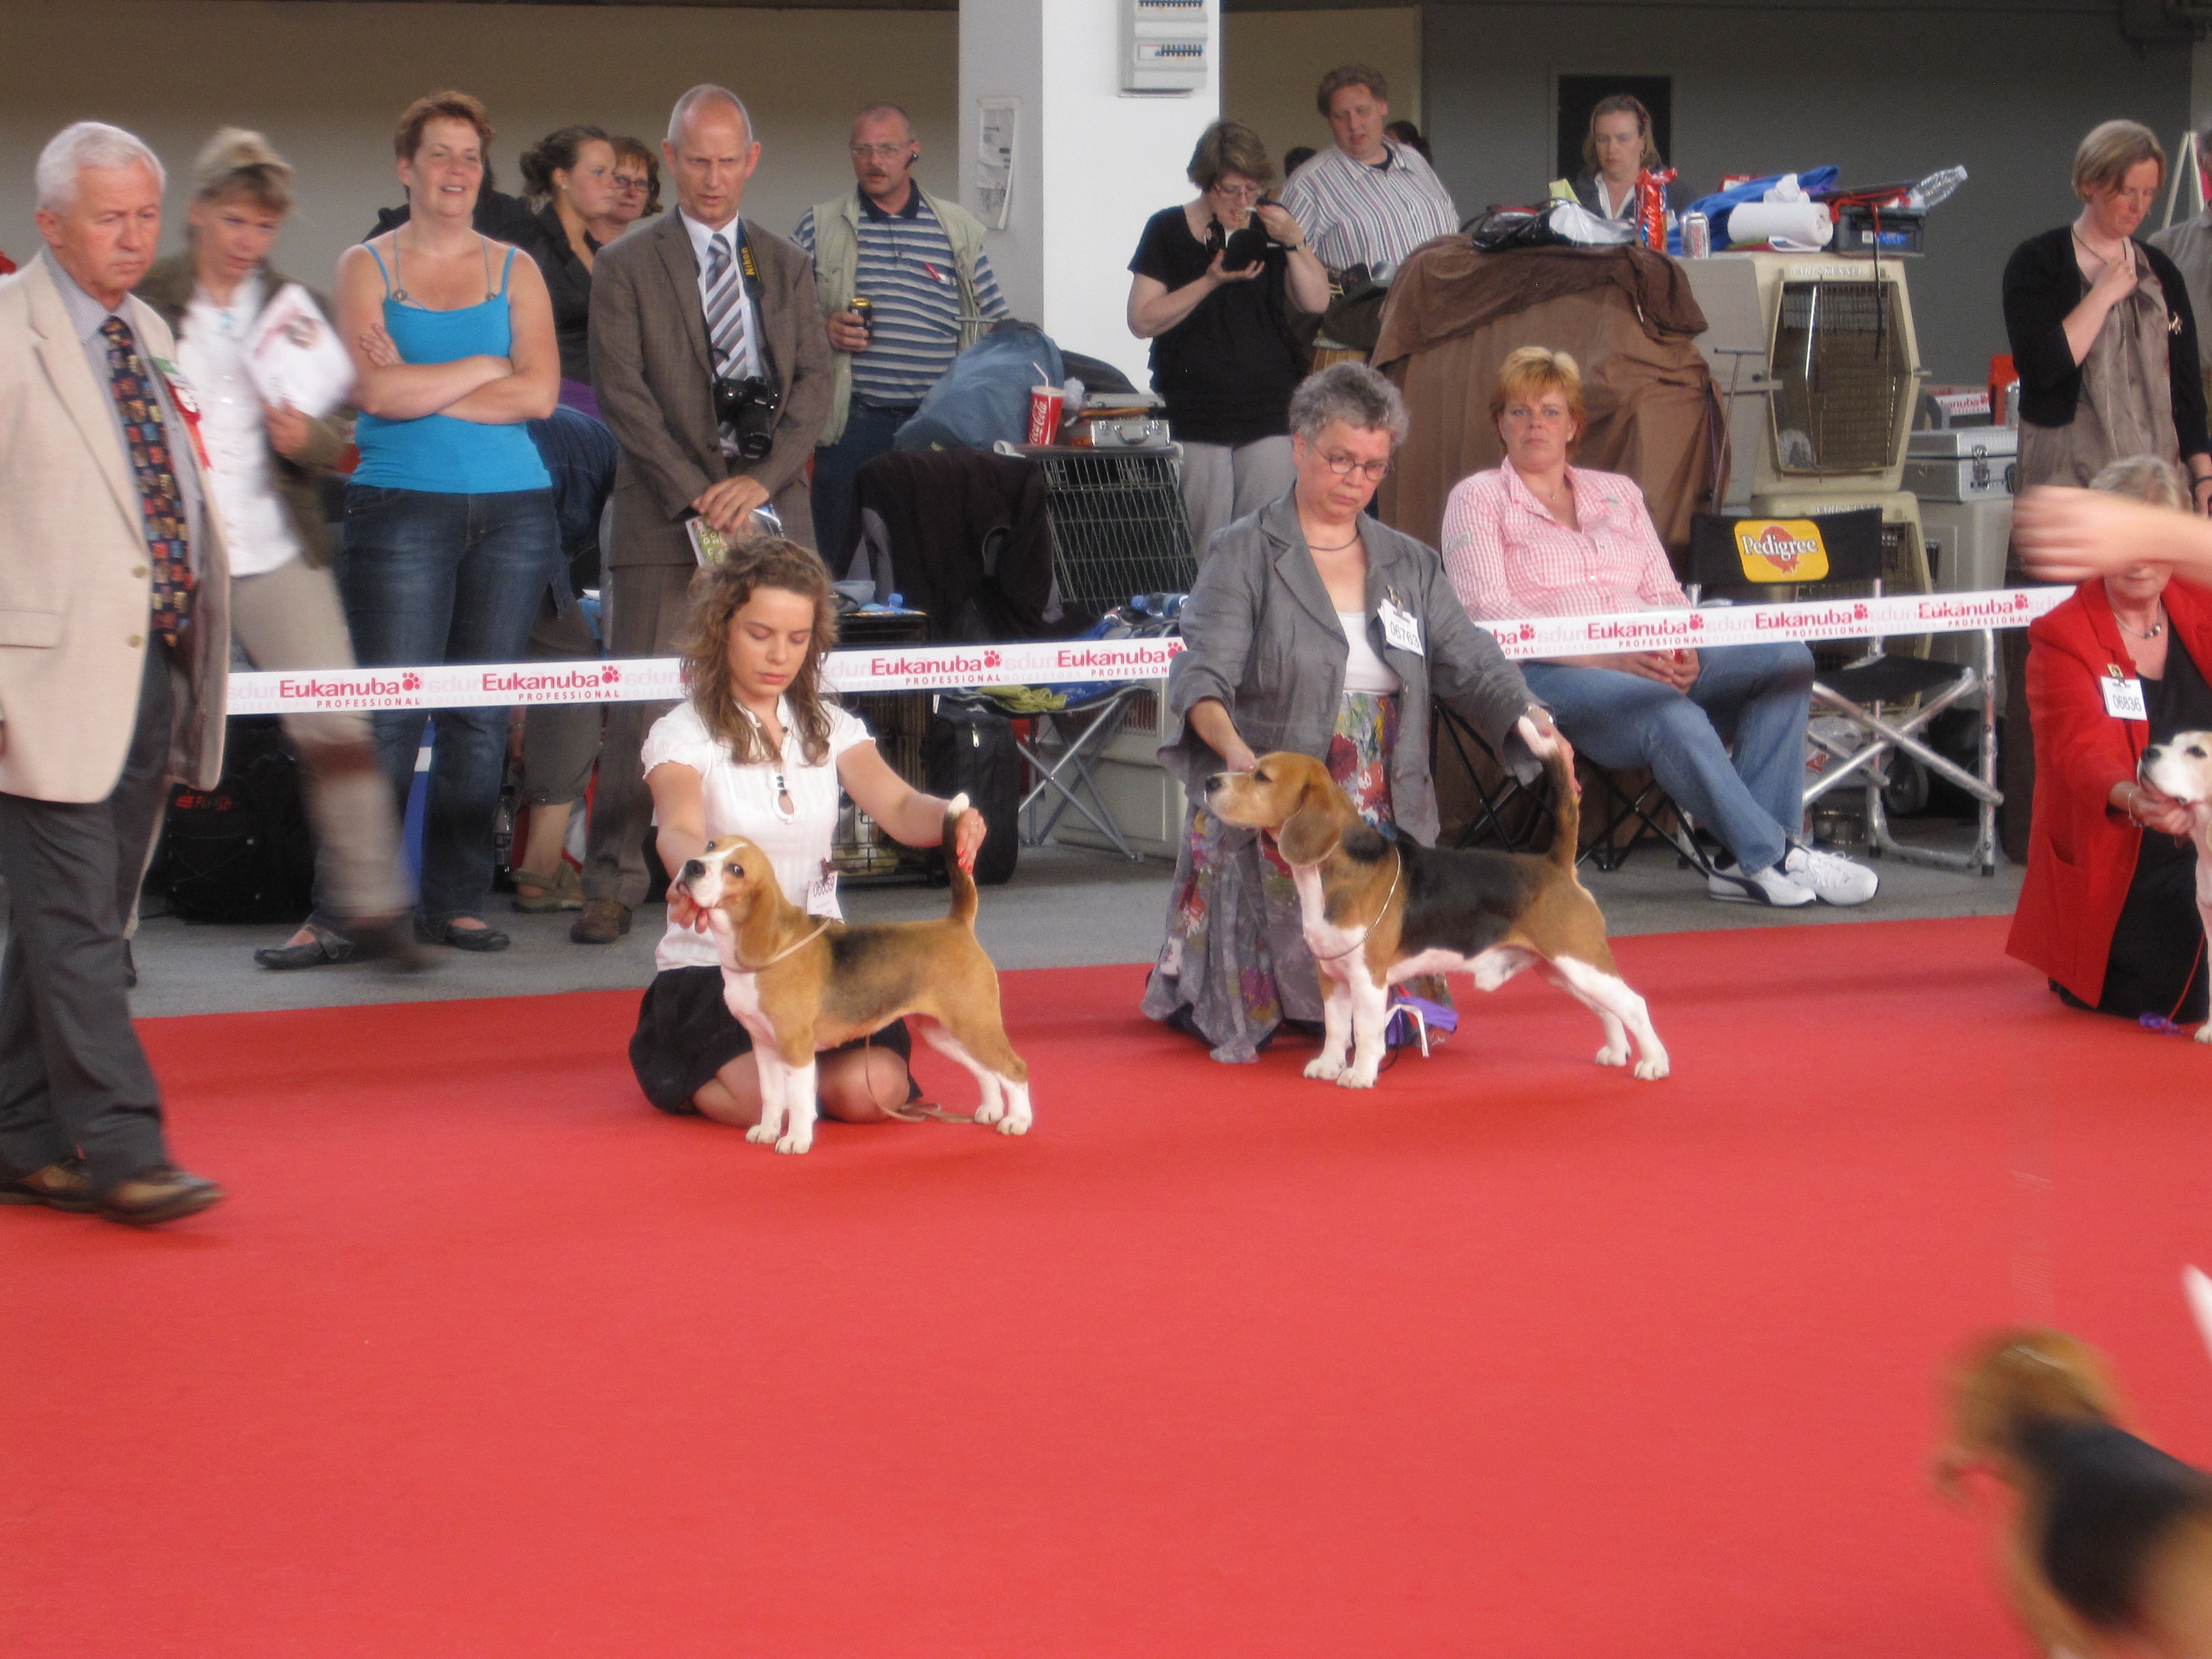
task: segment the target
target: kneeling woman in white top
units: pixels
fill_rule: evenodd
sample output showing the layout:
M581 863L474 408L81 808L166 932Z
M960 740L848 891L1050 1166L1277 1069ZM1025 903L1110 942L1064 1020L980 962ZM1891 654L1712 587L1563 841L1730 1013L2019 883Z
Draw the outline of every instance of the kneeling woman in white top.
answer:
M823 659L836 638L829 575L815 555L787 540L764 538L744 544L726 562L702 571L691 586L692 619L683 656L690 696L653 726L641 757L655 805L659 858L673 872L719 836L745 836L767 853L786 897L813 915L841 918L831 852L842 790L890 836L911 847L940 845L948 803L914 789L884 761L864 723L823 696ZM718 955L696 905L672 888L668 924L629 1049L634 1069L646 1096L660 1109L748 1128L760 1120L760 1090L750 1036L726 1009ZM819 1101L824 1115L852 1122L879 1121L909 1098L909 1035L901 1020L871 1036L824 1053L819 1061ZM953 855L971 870L986 826L973 809L958 820Z

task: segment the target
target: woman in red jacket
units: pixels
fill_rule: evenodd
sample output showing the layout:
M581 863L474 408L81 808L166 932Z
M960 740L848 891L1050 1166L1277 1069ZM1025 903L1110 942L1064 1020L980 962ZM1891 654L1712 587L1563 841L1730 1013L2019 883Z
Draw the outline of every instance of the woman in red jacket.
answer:
M2174 580L2165 564L2140 564L2083 582L2075 594L2030 628L2027 684L2038 763L2028 866L2007 951L2044 971L2069 1005L2134 1018L2150 1013L2184 1022L2203 1020L2208 1007L2203 933L2195 902L2195 853L2186 808L2137 781L2136 766L2147 743L2166 741L2178 730L2212 729L2212 591ZM2145 457L2112 464L2092 486L2179 508L2185 499L2179 477L2167 463Z

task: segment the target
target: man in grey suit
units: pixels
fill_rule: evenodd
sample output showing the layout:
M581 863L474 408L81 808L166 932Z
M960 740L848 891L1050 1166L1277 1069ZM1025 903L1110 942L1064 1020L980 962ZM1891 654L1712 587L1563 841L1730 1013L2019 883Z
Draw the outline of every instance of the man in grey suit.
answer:
M792 539L813 545L806 471L830 398L830 358L809 258L796 246L739 216L742 196L761 154L742 102L726 88L702 84L677 101L663 150L680 210L604 248L594 263L590 332L593 385L602 414L622 447L613 496L605 635L614 657L672 655L687 618L686 589L697 564L686 524L694 516L733 537L745 531L757 507L773 507ZM649 884L641 847L652 810L639 765L644 735L669 705L622 702L609 710L589 827L583 910L570 931L577 943L610 943L626 933ZM774 386L778 400L767 455L745 458L734 425L718 419L715 388L757 377Z
M220 774L229 645L227 561L216 515L208 511L196 429L198 406L174 369L173 337L157 313L130 293L150 264L159 240L163 169L142 141L104 123L80 122L56 136L37 161L38 225L47 247L0 287L0 866L11 900L5 955L0 958L0 1202L88 1212L140 1226L177 1219L218 1202L222 1189L170 1162L159 1090L131 1023L125 935L173 778L212 788Z

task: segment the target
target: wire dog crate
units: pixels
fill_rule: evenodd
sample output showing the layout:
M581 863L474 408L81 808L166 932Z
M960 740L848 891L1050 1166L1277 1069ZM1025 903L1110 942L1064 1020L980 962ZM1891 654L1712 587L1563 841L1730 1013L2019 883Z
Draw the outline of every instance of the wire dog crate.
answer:
M882 756L899 776L917 788L926 788L926 738L931 712L931 694L925 690L842 694L841 703L868 725ZM928 869L926 855L891 840L854 803L847 799L842 804L831 855L842 879L853 881L924 878ZM928 618L919 611L850 614L839 619L840 644L855 647L927 643Z
M1025 450L1043 469L1054 571L1063 603L1098 611L1127 603L1135 593L1188 592L1194 582L1196 563L1178 482L1176 453L1168 450L1039 448Z

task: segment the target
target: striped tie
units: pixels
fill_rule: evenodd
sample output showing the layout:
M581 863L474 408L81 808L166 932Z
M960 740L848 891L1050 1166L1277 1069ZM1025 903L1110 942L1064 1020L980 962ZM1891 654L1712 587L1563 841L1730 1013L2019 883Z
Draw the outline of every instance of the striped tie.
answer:
M726 234L718 231L710 236L705 317L717 373L726 377L742 377L747 361L747 313L738 270Z

